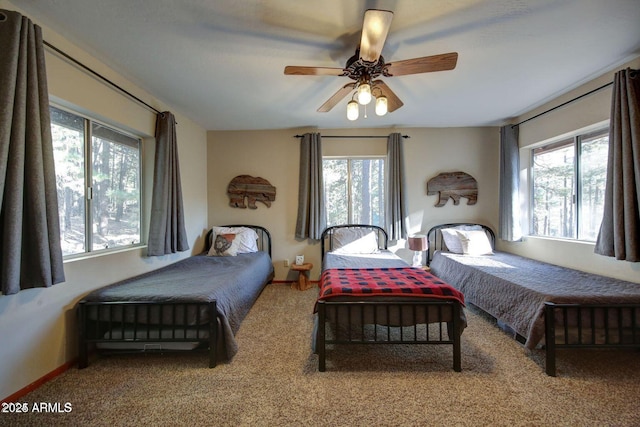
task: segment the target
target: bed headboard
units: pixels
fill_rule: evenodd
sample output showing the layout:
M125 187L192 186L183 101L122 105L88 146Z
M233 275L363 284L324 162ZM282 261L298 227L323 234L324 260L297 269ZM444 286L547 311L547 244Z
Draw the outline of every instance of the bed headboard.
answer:
M446 246L443 240L441 230L447 228L452 228L460 226L479 226L484 230L488 237L492 248L495 248L495 233L491 228L482 224L474 223L449 223L433 226L428 232L427 237L428 241L427 260L427 265L429 265L436 250L443 250Z
M232 225L224 225L221 227L245 227L253 229L257 233L258 237L257 242L257 246L259 250L264 251L268 253L270 258L272 255L272 245L271 236L268 230L262 226L242 224L234 224ZM211 245L212 229L209 229L206 235L205 240L205 251L209 251Z
M322 232L321 239L321 257L323 261L326 252L333 250L334 243L333 242L333 236L336 230L343 229L368 229L375 232L377 235L377 240L379 249L387 249L388 241L388 236L385 230L379 226L360 224L345 224L343 225L339 225L328 227Z

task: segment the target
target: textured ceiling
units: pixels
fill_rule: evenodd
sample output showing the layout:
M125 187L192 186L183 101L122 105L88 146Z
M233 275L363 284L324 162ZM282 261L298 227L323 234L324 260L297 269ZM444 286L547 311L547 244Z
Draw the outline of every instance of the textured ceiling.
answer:
M499 124L529 110L578 85L640 55L640 0L379 0L215 0L9 0L31 18L83 48L167 104L209 130L277 129L310 126L325 128L482 126ZM457 68L451 71L385 78L387 84L405 104L402 108L381 118L369 111L369 118L350 123L346 118L346 99L328 113L317 113L317 108L350 79L343 77L319 76L284 76L285 65L343 67L359 42L364 10L371 8L393 10L394 18L382 55L389 62L455 51L459 53Z

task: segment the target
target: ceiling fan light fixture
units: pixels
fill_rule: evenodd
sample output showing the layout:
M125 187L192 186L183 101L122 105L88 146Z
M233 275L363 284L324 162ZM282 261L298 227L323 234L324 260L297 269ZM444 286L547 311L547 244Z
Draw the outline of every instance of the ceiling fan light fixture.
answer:
M359 107L358 102L354 101L356 100L351 100L347 105L347 116L348 120L353 121L357 120L359 115Z
M380 116L384 116L388 111L388 101L386 97L384 96L380 96L376 98L375 109L376 115Z
M361 83L358 87L358 94L357 92L358 99L357 97L358 101L361 105L366 105L370 103L372 99L371 88L370 84L366 83Z

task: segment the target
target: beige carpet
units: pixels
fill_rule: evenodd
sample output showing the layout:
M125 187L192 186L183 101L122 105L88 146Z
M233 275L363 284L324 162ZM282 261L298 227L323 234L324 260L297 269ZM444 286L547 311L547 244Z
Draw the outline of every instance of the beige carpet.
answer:
M462 373L453 372L450 347L401 346L363 346L341 347L328 353L327 372L317 373L317 357L310 352L311 313L317 288L302 292L291 290L288 285L278 284L268 286L238 332L240 351L232 362L208 370L206 353L99 357L85 370L72 369L19 400L28 403L71 403L70 413L0 414L0 425L77 425L112 426L125 425L330 426L412 425L429 426L515 426L564 425L571 426L640 426L640 353L636 351L599 351L560 352L557 378L544 375L542 353L531 354L482 316L467 310L469 325L463 335Z

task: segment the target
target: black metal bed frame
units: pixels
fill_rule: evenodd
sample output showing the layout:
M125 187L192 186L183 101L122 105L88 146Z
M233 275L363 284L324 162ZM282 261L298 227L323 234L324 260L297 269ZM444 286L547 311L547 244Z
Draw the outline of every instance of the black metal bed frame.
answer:
M123 349L101 350L103 354L118 353L163 352L185 351L162 348L162 343L197 343L195 350L207 350L209 354L209 367L214 368L217 364L217 346L219 331L219 325L216 299L208 302L196 301L174 302L146 301L91 301L81 300L78 304L79 369L87 367L90 347L102 343L142 344L142 349ZM254 229L258 236L257 245L259 250L267 252L271 258L272 250L271 235L266 228L254 225L234 224L223 227L246 227ZM212 231L210 228L205 237L205 252L211 247ZM195 313L195 321L187 319ZM206 313L206 320L201 317Z
M640 314L640 304L562 304L550 302L545 302L544 318L545 322L545 373L550 376L556 376L556 358L558 349L584 348L640 348ZM487 234L492 245L495 249L495 235L492 229L484 225L475 223L452 223L433 226L427 234L429 246L427 260L428 266L436 250L443 250L445 246L439 229L464 226L480 225Z
M323 373L326 369L326 346L332 344L411 344L452 345L453 369L457 372L461 372L461 305L456 301L416 301L396 302L350 301L333 302L320 300L317 306L319 319L317 342L319 361L318 370ZM422 332L418 330L418 323L427 324L437 323L436 331L432 332L427 326ZM394 316L400 316L403 320L402 324L388 326ZM347 330L341 333L340 327L346 316ZM328 329L335 333L335 338L327 338ZM373 334L366 331L367 324L373 327ZM410 306L411 318L404 315ZM372 319L370 324L364 319ZM432 320L435 312L436 320ZM443 324L447 325L446 332ZM424 319L430 319L427 323Z
M548 376L556 376L556 349L584 348L635 348L640 349L640 315L640 304L558 304L550 302L545 302L545 370ZM570 326L571 320L575 319L575 327Z
M89 346L93 344L108 343L140 343L145 346L141 350L101 350L104 353L170 352L183 350L169 350L162 347L161 343L198 343L198 349L209 351L209 368L217 366L217 341L218 327L216 301L188 303L176 302L100 302L80 301L79 306L79 358L78 367L82 369L88 366ZM196 322L191 326L186 316L191 308L196 314ZM201 322L201 312L207 312L207 322ZM160 320L156 325L149 320L155 318ZM168 314L170 320L165 323L163 319ZM131 323L128 319L134 319ZM167 331L170 336L166 336Z
M318 370L323 373L326 369L326 346L333 344L403 344L448 345L452 346L453 360L453 369L457 372L461 371L462 306L459 302L447 300L401 301L374 301L369 299L361 301L333 301L317 300L318 324L316 346L319 359ZM324 260L325 253L333 249L333 233L337 230L347 228L368 228L378 233L378 245L380 249L388 249L388 236L385 230L378 226L359 224L347 224L329 227L323 231L321 238L322 259ZM436 324L435 331L430 331L429 324ZM425 325L423 332L418 330L419 323ZM334 337L326 337L329 331L333 333ZM367 331L367 327L373 328L373 334ZM341 332L346 323L346 332Z

